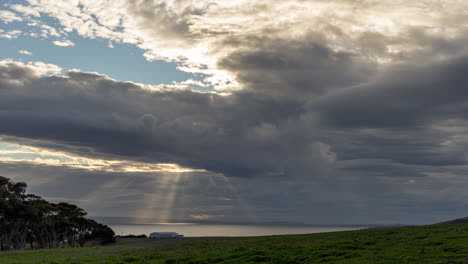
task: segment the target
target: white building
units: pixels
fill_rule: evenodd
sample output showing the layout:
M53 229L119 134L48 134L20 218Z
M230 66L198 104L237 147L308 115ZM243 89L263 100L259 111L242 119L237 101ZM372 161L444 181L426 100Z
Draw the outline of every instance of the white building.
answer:
M177 232L152 232L154 233L150 233L149 238L182 238L184 235L176 233Z

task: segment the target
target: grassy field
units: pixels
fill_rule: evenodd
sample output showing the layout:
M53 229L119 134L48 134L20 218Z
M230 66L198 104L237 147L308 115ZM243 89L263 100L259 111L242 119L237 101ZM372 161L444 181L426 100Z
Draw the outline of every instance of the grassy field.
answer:
M126 263L157 264L200 264L223 263L237 264L248 263L292 264L303 263L343 263L370 264L435 263L453 264L458 263L468 263L468 224L446 225L351 231L315 234L238 238L185 238L177 240L121 239L114 245L91 248L79 248L9 252L0 253L0 264L14 263L21 264L31 263L54 264L71 263L121 264Z

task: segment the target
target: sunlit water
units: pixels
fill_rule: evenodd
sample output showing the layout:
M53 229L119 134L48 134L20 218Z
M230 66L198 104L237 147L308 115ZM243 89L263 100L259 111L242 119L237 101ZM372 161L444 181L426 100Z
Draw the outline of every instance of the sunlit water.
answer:
M109 225L117 235L127 235L131 234L135 235L139 235L143 234L148 235L152 232L177 232L186 236L187 237L207 237L220 236L224 237L229 236L260 236L271 235L294 234L303 234L353 230L361 229L364 227L345 227L341 226L337 227L329 226L276 226L269 225L267 226L261 225L225 225L203 224L149 224L145 225Z

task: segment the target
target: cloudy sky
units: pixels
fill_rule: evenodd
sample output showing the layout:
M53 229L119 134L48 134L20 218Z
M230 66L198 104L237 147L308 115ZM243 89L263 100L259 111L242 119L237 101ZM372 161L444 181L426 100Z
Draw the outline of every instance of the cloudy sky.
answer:
M313 0L259 1L203 0L2 0L0 7L0 174L29 184L29 190L51 201L66 201L78 204L93 216L157 218L162 221L210 220L224 222L255 222L286 221L310 223L413 223L430 223L468 215L468 119L468 3L464 0Z

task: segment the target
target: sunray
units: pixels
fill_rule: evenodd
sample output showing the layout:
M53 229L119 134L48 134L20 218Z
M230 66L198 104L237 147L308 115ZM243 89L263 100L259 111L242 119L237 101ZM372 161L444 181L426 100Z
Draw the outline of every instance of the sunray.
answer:
M175 173L171 178L172 180L170 185L170 189L168 191L165 201L165 209L161 215L161 218L166 222L168 222L172 220L173 219L171 219L174 208L173 209L175 198L176 197L179 187L179 182L181 178L181 173Z
M118 192L119 189L127 189L132 180L133 179L125 177L127 178L120 178L114 179L106 183L95 190L81 197L80 198L80 205L86 208L92 204L97 203L102 205L106 204L106 201L112 201L114 194Z
M147 200L139 210L136 216L143 218L156 218L160 221L166 222L171 220L172 213L175 196L177 195L178 186L181 176L182 172L173 172L171 173L166 173L158 177L158 181L153 181L154 186L152 192Z
M246 219L252 222L257 222L257 218L255 214L252 212L254 212L251 207L247 202L240 194L236 187L232 184L229 178L221 174L219 174L221 179L223 180L226 186L229 190L235 197L237 203L241 212L245 215Z

